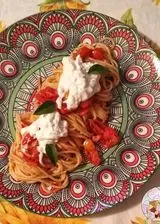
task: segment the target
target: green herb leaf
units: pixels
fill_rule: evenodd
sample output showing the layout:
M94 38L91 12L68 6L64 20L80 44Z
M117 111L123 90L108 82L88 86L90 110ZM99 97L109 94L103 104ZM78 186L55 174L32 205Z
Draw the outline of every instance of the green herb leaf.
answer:
M52 164L56 165L57 161L58 161L58 157L57 150L54 144L47 144L45 150L46 148L46 153L50 160L51 160Z
M88 74L107 74L105 73L109 71L109 70L103 66L98 64L94 64L96 65L91 66L88 72Z
M47 101L45 102L37 108L35 112L34 111L34 115L39 115L51 113L55 111L56 110L56 106L54 102L52 101Z

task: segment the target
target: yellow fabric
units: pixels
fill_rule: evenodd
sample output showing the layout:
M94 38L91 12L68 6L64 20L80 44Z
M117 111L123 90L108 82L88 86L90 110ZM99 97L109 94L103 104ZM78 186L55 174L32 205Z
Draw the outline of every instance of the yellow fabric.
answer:
M90 221L86 219L70 218L64 219L66 218L53 218L44 216L36 215L36 214L25 211L13 205L6 201L1 201L0 204L0 224L89 224L90 222Z
M152 0L156 5L160 5L160 0Z
M83 3L82 1L78 0L61 0L59 1L55 0L51 0L49 1L45 1L39 5L40 7L40 11L42 12L46 12L51 10L62 9L68 8L71 9L78 9L82 10L87 9L88 4L89 6L89 2L87 3Z
M147 224L147 222L144 218L138 217L136 217L134 221L131 221L132 224Z
M5 29L5 25L3 21L0 20L0 32L1 32Z

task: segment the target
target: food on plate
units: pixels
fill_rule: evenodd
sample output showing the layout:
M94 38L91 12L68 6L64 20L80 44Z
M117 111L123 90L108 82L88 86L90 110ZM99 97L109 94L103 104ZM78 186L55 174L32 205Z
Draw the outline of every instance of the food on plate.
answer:
M156 219L154 220L160 219L160 201L158 200L154 200L149 202L148 211L147 210L148 214L148 217L151 219Z
M40 182L44 188L50 191L55 192L66 187L69 183L68 172L71 172L86 160L96 166L101 164L102 159L96 147L96 143L101 143L108 149L119 143L120 139L118 132L107 124L109 113L109 106L112 99L112 91L119 83L119 75L118 66L113 55L113 49L114 45L109 47L102 43L95 43L91 45L87 44L81 44L72 52L70 56L63 57L62 65L53 71L53 75L49 76L46 80L41 80L33 100L34 110L23 114L18 114L16 120L16 138L11 147L9 158L9 172L15 180L30 183Z

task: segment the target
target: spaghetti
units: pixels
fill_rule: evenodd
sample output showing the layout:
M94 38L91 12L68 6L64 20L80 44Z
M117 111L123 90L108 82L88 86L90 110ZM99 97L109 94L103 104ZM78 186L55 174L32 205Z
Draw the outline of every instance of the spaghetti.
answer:
M101 76L99 81L101 88L86 104L82 102L76 110L70 111L65 108L58 109L61 115L62 119L67 121L68 125L68 136L59 138L56 144L58 159L57 164L51 164L46 155L44 156L45 164L44 166L34 161L35 156L26 160L25 155L22 149L22 145L23 137L21 133L21 129L32 124L40 116L32 114L34 112L27 112L17 116L16 136L15 142L12 144L9 157L9 172L14 179L18 181L23 181L29 183L34 183L38 182L45 186L50 187L52 192L55 192L66 187L68 184L68 172L72 171L81 164L82 160L81 151L86 150L85 156L94 164L100 164L98 159L95 163L95 159L98 155L93 143L100 141L105 145L108 140L103 135L107 130L110 135L109 138L112 138L113 129L112 131L111 128L106 129L104 122L108 120L109 112L109 105L112 99L112 89L118 85L119 81L119 76L118 67L113 55L113 50L114 46L113 44L109 47L102 43L96 43L92 45L86 44L81 44L71 53L71 57L74 61L78 55L82 56L83 60L84 61L98 64L106 68L106 74ZM53 100L54 96L51 90L57 90L60 78L63 72L63 65L54 70L53 75L50 76L39 85L34 103L35 110L40 105L49 99L49 100ZM116 141L110 142L106 147L112 147L112 145L117 144L119 140L118 135L114 133L114 138L117 137ZM37 146L37 141L32 139L30 143L30 150ZM85 49L93 53L84 57ZM96 131L97 125L101 130L101 134ZM91 158L91 154L88 154L93 151L94 158ZM67 98L67 94L66 92L65 98ZM90 148L90 152L86 151Z

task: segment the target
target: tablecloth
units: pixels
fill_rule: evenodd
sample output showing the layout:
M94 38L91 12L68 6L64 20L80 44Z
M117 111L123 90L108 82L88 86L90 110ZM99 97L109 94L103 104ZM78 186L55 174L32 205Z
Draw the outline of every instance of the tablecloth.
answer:
M158 47L158 43L160 46L160 39L159 35L160 25L160 0L91 0L88 6L84 5L81 0L58 0L45 0L43 3L43 0L0 0L0 32L6 27L23 18L29 15L34 14L38 12L43 11L53 10L60 7L63 8L71 8L88 9L106 14L124 22L131 26L136 27L140 32L144 34L145 38L147 39L159 56L160 54L160 48ZM147 191L152 188L160 186L160 171L158 170L153 176L147 184L134 195L130 198L122 203L109 210L87 217L90 222L94 224L125 224L129 223L138 224L143 224L148 223L147 218L143 216L141 205L142 199ZM73 224L84 223L87 221L83 219L77 221L73 219L63 219L59 220L55 219L47 219L39 216L36 219L33 214L28 217L30 218L24 218L24 214L27 216L22 210L17 209L16 211L6 202L0 202L0 223L10 223L14 224L27 223L46 223L50 224L53 223L68 223ZM12 215L13 220L10 220L8 214ZM89 1L84 0L85 3ZM3 215L7 212L6 216Z

